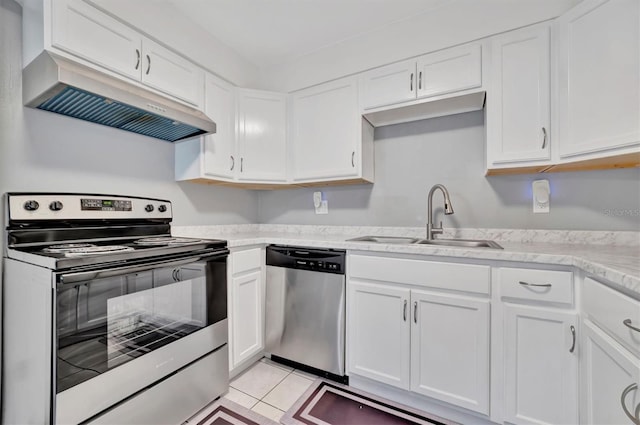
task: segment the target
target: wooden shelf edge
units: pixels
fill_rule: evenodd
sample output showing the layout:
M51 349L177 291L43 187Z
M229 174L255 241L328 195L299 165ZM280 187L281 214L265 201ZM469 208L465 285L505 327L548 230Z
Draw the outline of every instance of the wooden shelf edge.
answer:
M591 159L566 163L541 166L535 166L493 169L486 169L485 176L511 175L520 174L562 172L600 170L612 169L635 168L640 167L640 152L629 153L602 158Z
M213 180L202 178L194 178L196 179L181 180L182 182L186 182L227 187L254 190L276 190L293 189L305 187L339 186L343 185L364 184L371 184L374 182L363 179L354 179L303 183L253 183L233 182Z

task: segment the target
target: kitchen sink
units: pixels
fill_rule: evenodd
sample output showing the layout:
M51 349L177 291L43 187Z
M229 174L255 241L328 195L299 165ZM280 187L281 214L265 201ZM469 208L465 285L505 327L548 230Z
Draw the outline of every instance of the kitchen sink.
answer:
M353 241L370 242L386 244L411 244L419 242L421 240L418 238L405 237L383 236L364 236L346 240L349 241Z
M500 245L493 241L487 240L454 239L437 239L429 240L423 239L416 242L417 244L434 245L453 246L475 248L486 248L503 249Z
M473 248L484 248L503 249L500 245L493 241L487 240L457 239L434 239L430 240L407 237L383 236L363 236L346 240L348 241L371 242L385 244L422 244L427 245L450 246Z

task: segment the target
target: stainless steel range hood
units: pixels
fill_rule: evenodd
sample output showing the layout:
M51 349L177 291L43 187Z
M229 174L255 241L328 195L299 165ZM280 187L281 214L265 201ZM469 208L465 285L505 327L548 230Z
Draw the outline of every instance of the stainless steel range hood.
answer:
M215 133L217 124L200 111L163 97L142 88L57 56L47 51L44 51L23 70L23 100L25 105L100 124L172 142L204 134Z

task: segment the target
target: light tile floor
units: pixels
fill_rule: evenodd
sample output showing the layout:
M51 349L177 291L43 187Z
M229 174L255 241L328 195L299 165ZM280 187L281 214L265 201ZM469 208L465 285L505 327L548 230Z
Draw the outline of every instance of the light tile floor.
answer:
M316 377L307 373L273 362L269 358L264 358L230 382L230 390L224 397L273 420L279 422L282 416L309 387Z
M267 358L263 358L231 381L229 390L223 397L266 417L278 422L284 414L309 387L317 376L276 363ZM196 423L205 417L208 409L205 409L188 421L189 424Z

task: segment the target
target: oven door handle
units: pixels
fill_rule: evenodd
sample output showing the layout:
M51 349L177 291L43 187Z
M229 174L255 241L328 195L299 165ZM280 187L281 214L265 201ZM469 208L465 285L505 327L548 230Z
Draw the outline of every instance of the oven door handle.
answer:
M176 267L200 261L208 261L214 259L223 257L228 255L229 251L225 249L223 252L217 252L211 255L202 255L172 260L165 260L141 264L130 266L111 268L100 269L91 271L79 272L63 274L59 276L59 285L68 286L66 285L97 279L118 276L161 268Z

